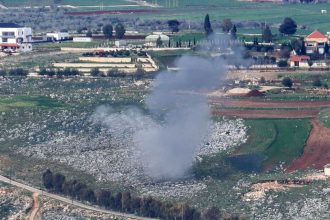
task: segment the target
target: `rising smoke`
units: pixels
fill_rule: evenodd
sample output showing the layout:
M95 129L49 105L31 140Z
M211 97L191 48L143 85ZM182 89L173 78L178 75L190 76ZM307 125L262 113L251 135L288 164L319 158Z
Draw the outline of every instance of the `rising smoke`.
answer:
M183 177L192 165L195 155L208 132L211 119L211 116L207 98L203 93L219 87L227 71L227 61L222 58L204 58L193 56L184 56L177 61L178 72L171 72L165 71L160 73L154 81L152 94L146 99L146 107L150 111L151 117L141 116L139 111L130 111L122 112L127 120L130 116L132 121L143 118L146 120L152 120L152 123L145 123L149 126L139 126L134 129L133 141L140 152L146 174L153 178L160 179L173 179ZM107 118L101 120L107 124ZM119 115L114 118L122 118ZM158 118L154 120L150 118ZM111 122L107 125L111 126Z
M210 113L206 96L200 93L209 90L219 85L226 71L223 61L218 59L210 60L190 56L186 56L178 60L177 65L179 69L178 73L168 72L163 72L159 74L154 83L153 91L146 101L147 106L153 115L161 115L163 118L161 126L138 131L135 135L135 139L138 146L145 152L145 156L144 160L147 161L147 173L153 177L160 178L175 178L182 177L192 164L197 149L202 142L208 129L210 118Z

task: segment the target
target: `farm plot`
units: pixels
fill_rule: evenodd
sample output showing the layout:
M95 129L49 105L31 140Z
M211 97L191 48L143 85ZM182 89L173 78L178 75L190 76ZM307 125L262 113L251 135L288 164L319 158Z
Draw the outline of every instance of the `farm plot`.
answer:
M215 99L211 99L210 102L212 104L225 107L236 108L263 108L284 109L290 109L319 108L326 107L330 106L330 101L292 101L270 100L250 100L246 99L238 100Z
M286 166L290 165L293 160L297 158L303 153L305 144L306 144L311 129L311 125L307 119L261 119L257 120L246 120L246 123L249 129L249 138L246 143L240 146L234 154L238 155L260 154L266 157L263 163L263 167L268 169L272 168L276 165Z
M293 163L288 167L287 171L289 172L294 171L298 169L304 169L313 167L319 169L323 169L324 166L330 162L330 130L322 125L318 120L314 119L312 122L313 128L311 132L305 148L303 153L300 157L293 161Z

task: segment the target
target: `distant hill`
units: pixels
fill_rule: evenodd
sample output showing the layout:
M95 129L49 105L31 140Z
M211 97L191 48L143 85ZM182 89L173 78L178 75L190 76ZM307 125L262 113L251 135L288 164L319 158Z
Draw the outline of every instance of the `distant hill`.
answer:
M8 7L31 6L47 6L55 4L53 3L64 5L82 6L99 5L123 5L134 4L130 2L123 0L92 0L94 1L86 0L0 0L0 3Z

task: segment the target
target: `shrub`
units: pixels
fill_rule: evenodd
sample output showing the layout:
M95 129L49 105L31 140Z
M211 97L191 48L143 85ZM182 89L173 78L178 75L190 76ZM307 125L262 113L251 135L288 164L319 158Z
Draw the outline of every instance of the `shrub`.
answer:
M91 76L96 76L94 77L99 76L101 75L101 71L97 68L93 68L91 71Z
M282 81L283 86L291 88L293 85L293 80L292 82L291 78L287 77L285 77Z
M317 79L314 79L313 84L313 86L317 87L321 87L322 85L322 83L320 79L319 78L315 78Z
M28 71L24 69L20 68L15 68L17 69L12 69L9 71L9 75L14 76L26 76L28 75Z
M277 63L278 67L282 67L280 68L284 67L288 67L288 63L287 60L281 60Z

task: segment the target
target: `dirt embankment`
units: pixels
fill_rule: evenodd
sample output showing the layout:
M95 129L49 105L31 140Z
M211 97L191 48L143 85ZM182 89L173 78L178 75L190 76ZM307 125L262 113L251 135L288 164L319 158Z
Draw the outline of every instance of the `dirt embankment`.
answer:
M314 108L329 107L330 105L330 101L288 101L258 100L237 100L215 99L210 99L210 103L216 105L218 105L226 107L230 107L251 108L302 108Z
M316 117L319 113L319 110L256 110L236 109L217 109L212 111L213 114L217 116L237 117L244 118L279 118L277 119L284 118L312 118Z
M300 169L305 169L311 167L318 169L323 169L324 165L330 163L330 130L321 124L317 119L313 119L312 121L313 128L310 134L310 136L305 147L303 155L295 160L293 162L287 169L287 172L291 172Z

